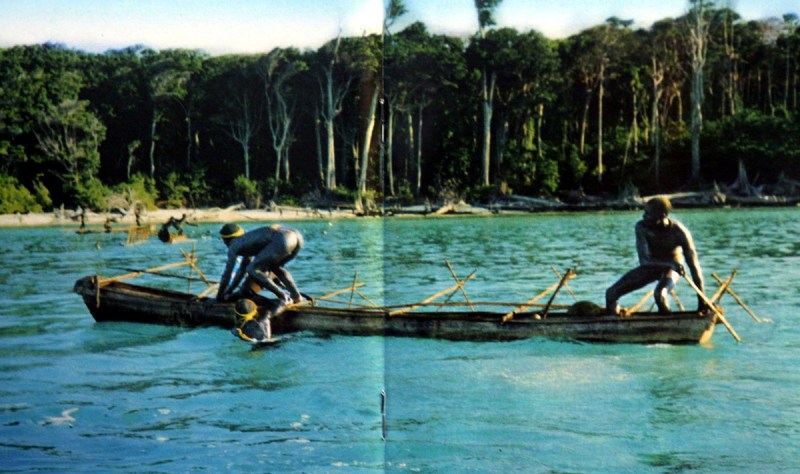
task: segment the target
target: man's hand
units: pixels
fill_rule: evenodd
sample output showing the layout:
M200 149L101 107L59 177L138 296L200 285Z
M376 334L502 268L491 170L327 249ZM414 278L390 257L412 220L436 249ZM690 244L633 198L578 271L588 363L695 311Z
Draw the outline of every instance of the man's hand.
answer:
M680 276L685 276L686 272L685 271L685 267L681 264L677 262L674 262L673 266L673 270L677 272Z

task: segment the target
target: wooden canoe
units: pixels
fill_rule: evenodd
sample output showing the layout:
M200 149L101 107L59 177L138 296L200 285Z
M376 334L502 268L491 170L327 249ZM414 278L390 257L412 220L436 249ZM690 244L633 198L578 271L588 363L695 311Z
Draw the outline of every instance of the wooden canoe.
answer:
M287 307L270 319L273 334L307 331L319 334L338 334L368 336L393 336L431 338L465 341L508 341L539 337L596 342L631 343L701 343L710 340L717 322L714 313L678 312L667 315L636 313L625 317L613 316L576 316L561 312L550 312L544 319L533 311L518 313L511 320L503 321L504 313L488 311L432 311L428 310L393 313L382 307L332 307L313 300ZM212 298L110 280L100 280L96 275L78 279L73 290L81 296L96 321L124 321L193 327L214 326L229 329L234 326L233 303L221 303ZM262 317L273 314L278 308L276 301L260 297L256 300Z

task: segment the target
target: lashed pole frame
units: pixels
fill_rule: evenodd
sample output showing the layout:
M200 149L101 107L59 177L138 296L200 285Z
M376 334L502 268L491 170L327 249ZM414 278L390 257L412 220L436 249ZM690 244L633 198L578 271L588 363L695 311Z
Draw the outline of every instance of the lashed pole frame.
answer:
M760 323L761 319L753 312L735 292L729 287L725 291L734 298L734 299L755 321ZM721 283L722 281L719 276L712 272L712 277L714 277L717 281ZM736 270L733 271L736 272Z
M554 284L540 293L530 300L504 315L501 319L502 322L506 322L512 319L516 315L526 310L539 300L547 295L563 286L566 280L573 278L577 275L572 269L568 269L567 274L562 277L560 281ZM553 297L546 307L548 310L552 305Z
M455 285L439 292L431 296L420 302L389 312L388 316L393 316L404 313L425 305L430 302L441 297L446 294L459 290L467 282L471 280L475 277L476 271L473 271L469 276L462 280L461 280Z

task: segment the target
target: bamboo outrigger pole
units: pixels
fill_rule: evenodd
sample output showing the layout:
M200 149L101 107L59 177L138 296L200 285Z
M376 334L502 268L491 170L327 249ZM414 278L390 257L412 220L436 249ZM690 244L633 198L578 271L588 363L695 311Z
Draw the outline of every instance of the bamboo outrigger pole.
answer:
M722 313L705 295L695 284L691 279L691 278L684 274L683 276L689 285L709 308L709 309L715 313L717 319L722 322L737 342L741 342L741 339L734 329L727 320Z
M634 313L640 309L654 293L654 291L650 290L633 306L625 310L625 314L628 315Z
M560 280L558 285L551 296L542 313L541 317L546 318L550 308L554 300L561 288L565 286L568 280L575 277L576 275L575 271L571 268L568 268L566 273Z
M562 277L562 280L548 288L527 302L517 307L513 310L502 317L500 322L506 322L511 319L516 315L526 310L543 297L560 287L563 283L564 279ZM574 277L575 273L570 269L565 277L569 279Z
M743 301L729 286L727 289L726 287L726 292L731 295L742 308L757 322L761 323L761 320ZM714 273L711 274L718 282L722 282L721 281L720 277Z
M136 271L123 275L98 280L97 284L98 288L114 282L137 277L145 273L151 273L192 264L192 260L187 260L187 261L164 265L144 270Z
M353 291L354 288L358 288L367 285L363 282L359 282L349 287L334 291L315 299L319 300L323 300L328 299L332 297L349 291Z
M475 277L476 271L473 271L469 276L464 279L459 281L459 283L435 294L418 303L404 307L388 313L389 317L410 311L426 304L448 293L453 292L459 289L467 282Z
M446 258L445 262L451 274L457 283L461 283L458 277L450 263ZM472 312L476 311L468 296L462 285L460 289L467 303L468 303Z
M726 290L729 286L736 273L735 269L728 278L723 282L720 280L719 282L721 285L716 291L709 299L711 301L715 303L719 301Z
M569 288L569 284L565 282L564 286L576 302L578 301L577 297L570 287ZM551 269L557 277L557 278L562 279L562 276L554 266L551 266Z

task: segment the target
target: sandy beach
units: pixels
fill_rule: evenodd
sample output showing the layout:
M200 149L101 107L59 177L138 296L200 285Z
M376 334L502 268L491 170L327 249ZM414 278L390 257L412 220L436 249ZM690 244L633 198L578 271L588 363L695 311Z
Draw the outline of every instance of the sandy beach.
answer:
M162 209L148 210L141 215L141 224L146 225L160 225L168 221L170 217L180 218L183 214L187 214L187 222L197 223L234 222L274 222L311 219L327 219L356 218L355 214L350 210L318 210L306 208L279 208L275 210L260 210L242 209L239 205L226 208L192 209ZM0 227L72 226L80 227L80 219L75 210L56 210L48 213L0 214ZM86 211L85 226L101 226L111 217L113 227L118 227L135 225L136 219L132 212L122 215L116 212L100 213Z

